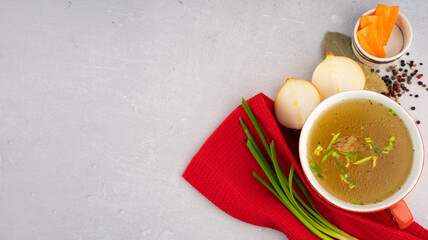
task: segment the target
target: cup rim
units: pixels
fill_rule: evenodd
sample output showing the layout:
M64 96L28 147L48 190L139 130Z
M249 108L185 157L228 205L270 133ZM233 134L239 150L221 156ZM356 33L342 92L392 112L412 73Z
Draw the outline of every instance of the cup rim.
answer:
M354 212L376 212L391 207L407 196L413 190L421 175L423 169L425 153L424 155L423 139L420 132L416 124L407 111L397 103L391 99L381 94L375 92L364 90L349 90L329 97L319 104L311 113L306 120L305 124L302 129L299 142L299 154L304 175L315 192L322 198L331 204L342 209ZM408 129L412 139L414 150L415 148L411 172L416 168L415 173L411 173L403 184L400 190L396 192L392 195L378 203L362 205L356 205L346 202L335 197L323 188L310 170L308 165L308 161L304 161L307 157L307 148L306 144L314 122L321 115L322 111L328 108L333 104L346 99L359 99L368 99L379 102L394 110L403 121Z
M381 63L385 62L386 63L392 62L394 61L403 55L409 48L411 44L413 37L413 32L412 27L409 21L405 15L400 12L399 11L397 19L400 18L405 22L407 23L409 27L408 31L410 32L410 36L407 42L408 43L404 45L402 50L397 54L393 56L386 58L387 57L383 58L376 57L370 54L363 49L359 42L357 34L358 29L360 24L360 20L361 18L359 17L354 27L354 30L353 35L354 41L359 51L360 51L365 55L371 59L377 62ZM365 16L374 13L376 9L371 9L366 12L362 15L360 16Z

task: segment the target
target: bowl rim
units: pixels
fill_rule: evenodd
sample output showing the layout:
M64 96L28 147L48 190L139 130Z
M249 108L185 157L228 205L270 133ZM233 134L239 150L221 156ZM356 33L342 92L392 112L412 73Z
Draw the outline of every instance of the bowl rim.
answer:
M405 22L407 23L409 27L408 32L409 30L410 36L408 40L408 43L404 45L402 50L397 54L391 57L385 58L387 57L383 58L376 57L366 52L362 47L359 42L357 34L361 18L359 17L354 27L353 35L354 41L357 47L361 52L372 60L382 63L383 62L390 62L394 61L402 56L409 48L413 39L413 31L410 22L405 15L400 12L399 11L397 19L400 18ZM360 16L365 16L374 13L376 9L371 9L366 12L362 15ZM402 31L400 27L399 27L401 32Z
M423 169L425 155L425 151L421 134L416 124L407 111L400 105L391 99L379 93L366 90L349 90L329 97L319 104L311 113L306 120L301 132L299 142L299 155L304 175L313 190L322 198L332 205L345 210L355 212L376 212L391 207L407 196L413 189L419 180ZM410 133L415 150L413 159L420 159L420 161L414 161L412 164L411 173L400 189L392 195L378 203L362 205L356 205L346 202L335 197L321 186L321 185L310 170L307 161L303 160L307 158L307 140L310 136L311 129L315 121L321 114L323 110L327 109L332 105L346 99L369 99L380 102L393 109L403 120ZM412 174L414 168L417 172ZM312 124L306 125L306 121Z

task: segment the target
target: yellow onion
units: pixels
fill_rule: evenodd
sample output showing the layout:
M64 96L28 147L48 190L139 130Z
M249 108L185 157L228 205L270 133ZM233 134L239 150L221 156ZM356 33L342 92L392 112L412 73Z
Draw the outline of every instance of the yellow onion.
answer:
M363 71L357 62L347 57L339 56L335 56L331 53L327 51L326 57L316 68L313 74L312 78L312 82L318 89L320 93L323 100L328 97L335 94L343 91L350 90L364 89L366 79Z
M288 78L283 86L281 87L276 96L274 105L276 118L281 124L288 128L295 129L301 129L306 119L312 110L320 103L321 99L318 89L311 83L309 81L301 79Z

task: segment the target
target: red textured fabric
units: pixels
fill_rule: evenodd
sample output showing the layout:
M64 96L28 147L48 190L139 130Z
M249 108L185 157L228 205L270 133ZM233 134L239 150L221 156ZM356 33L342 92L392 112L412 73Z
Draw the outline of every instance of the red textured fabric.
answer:
M206 141L192 160L183 174L184 178L203 195L219 208L233 217L245 222L258 226L267 227L281 231L290 239L318 239L308 230L261 184L252 176L253 171L264 177L263 171L259 167L242 140L246 138L239 121L239 117L243 118L256 140L258 135L241 105L231 113ZM405 230L399 230L386 211L366 214L358 214L342 210L330 205L315 194L304 177L298 158L298 144L299 132L281 127L277 124L274 115L273 101L261 93L247 101L259 122L269 142L275 140L276 152L281 166L287 174L291 165L295 165L295 172L302 180L309 191L316 207L325 218L348 233L360 239L428 239L428 231L415 222ZM259 139L257 145L262 146Z

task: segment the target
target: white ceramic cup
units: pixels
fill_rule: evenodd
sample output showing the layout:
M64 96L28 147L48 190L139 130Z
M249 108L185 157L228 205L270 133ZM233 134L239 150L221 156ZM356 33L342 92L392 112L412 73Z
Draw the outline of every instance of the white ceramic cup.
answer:
M360 23L360 18L357 22L354 28L352 43L352 49L354 53L359 60L367 65L374 67L383 67L388 66L392 64L396 61L407 51L410 46L413 37L413 33L411 25L407 18L403 14L399 12L397 18L395 25L387 45L385 48L386 58L379 58L371 55L364 50L361 46L358 40L357 33ZM372 9L363 14L363 16L375 14L375 9Z
M353 212L376 212L387 208L401 229L408 226L413 222L413 218L403 199L403 198L409 194L416 184L422 172L424 160L424 149L421 135L414 121L404 108L394 101L383 95L375 92L363 90L351 90L336 94L322 101L311 113L306 120L300 135L299 146L299 153L304 174L314 190L323 198L334 206ZM408 130L414 147L413 162L411 169L410 174L405 182L399 190L391 196L381 202L373 204L357 205L349 203L337 198L324 189L311 171L307 160L308 146L308 140L311 136L312 128L315 122L317 122L324 111L335 104L348 99L368 99L378 102L391 109L402 119Z

